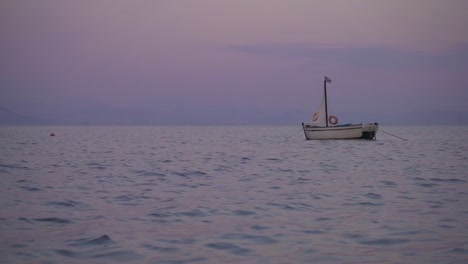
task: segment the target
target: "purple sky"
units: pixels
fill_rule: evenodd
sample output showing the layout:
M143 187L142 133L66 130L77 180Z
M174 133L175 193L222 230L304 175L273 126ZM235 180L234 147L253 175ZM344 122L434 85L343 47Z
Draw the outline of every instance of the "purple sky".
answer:
M358 1L206 0L181 1L165 0L142 1L97 0L73 1L51 0L3 0L0 4L0 106L26 115L83 120L105 120L117 114L124 120L159 122L250 122L289 119L293 122L308 121L320 103L324 74L334 80L329 87L330 104L333 110L356 122L379 121L378 117L415 111L468 111L468 1L456 0L443 1L435 0ZM374 113L377 120L361 120L360 113Z

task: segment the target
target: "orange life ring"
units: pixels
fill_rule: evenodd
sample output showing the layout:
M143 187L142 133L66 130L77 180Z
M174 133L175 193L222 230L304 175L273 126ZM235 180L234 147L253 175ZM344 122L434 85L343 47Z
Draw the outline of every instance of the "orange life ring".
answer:
M336 116L332 115L329 117L329 123L333 125L339 124L338 123L338 118Z
M314 122L318 120L319 116L319 113L317 112L315 112L313 116L313 120Z

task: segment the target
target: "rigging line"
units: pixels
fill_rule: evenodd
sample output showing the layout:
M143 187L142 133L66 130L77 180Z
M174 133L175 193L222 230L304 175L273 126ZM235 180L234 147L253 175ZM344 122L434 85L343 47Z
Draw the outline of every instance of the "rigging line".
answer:
M408 141L407 139L397 136L387 132L380 129L379 131L380 131L391 136L398 138L403 140Z
M304 129L301 127L300 130L299 130L293 134L285 138L285 139L289 139L289 138L298 134L299 133Z

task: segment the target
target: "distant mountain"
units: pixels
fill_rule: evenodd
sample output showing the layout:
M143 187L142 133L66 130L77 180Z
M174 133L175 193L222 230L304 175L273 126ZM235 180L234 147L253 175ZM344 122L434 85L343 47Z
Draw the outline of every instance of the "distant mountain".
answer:
M299 109L289 111L273 113L266 113L256 109L220 109L216 111L204 109L172 109L149 110L126 108L113 108L99 107L75 110L58 111L39 117L32 117L20 114L5 108L0 108L0 124L60 124L71 125L88 124L96 125L129 124L141 125L146 124L294 124L298 125L302 122L310 122L311 114ZM426 110L407 113L375 113L371 111L358 113L348 112L335 112L339 119L340 124L349 123L361 123L377 122L381 124L413 124L417 125L424 124L448 124L459 125L468 124L468 111L448 111Z
M33 118L21 115L8 109L0 107L0 124L29 124L38 123L38 121Z

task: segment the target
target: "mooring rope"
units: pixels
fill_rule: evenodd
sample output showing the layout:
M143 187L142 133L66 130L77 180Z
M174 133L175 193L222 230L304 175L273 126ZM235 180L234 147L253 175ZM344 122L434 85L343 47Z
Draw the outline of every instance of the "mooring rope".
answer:
M302 131L303 129L301 126L300 130L299 130L293 134L285 138L286 139L292 138L291 137L296 135Z
M380 129L379 131L380 131L391 136L398 138L403 140L408 141L407 139L397 136L387 132Z

